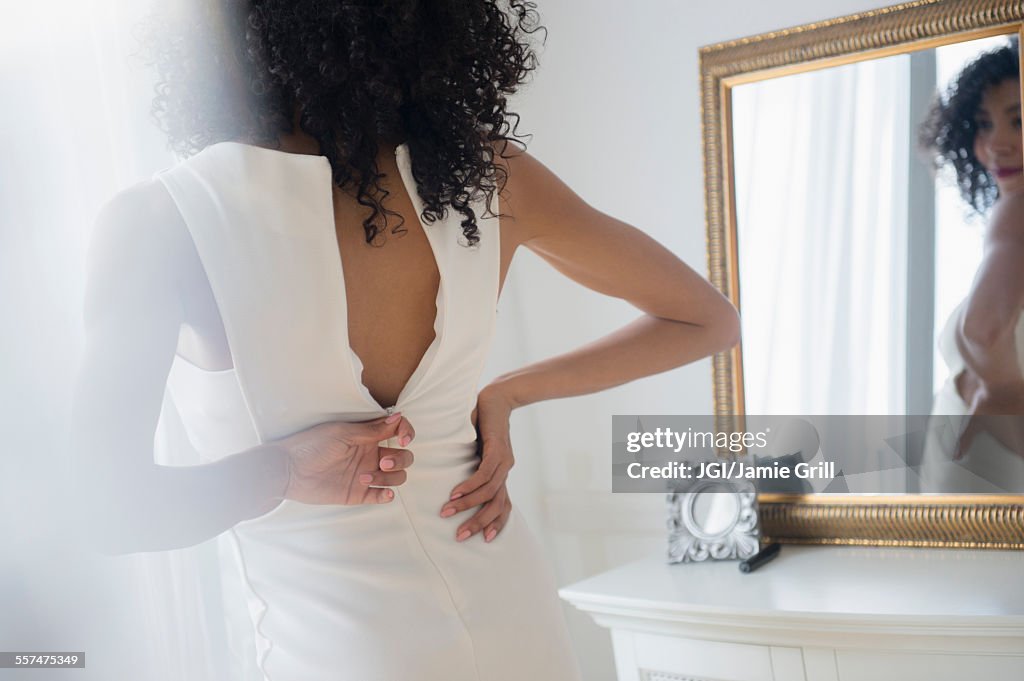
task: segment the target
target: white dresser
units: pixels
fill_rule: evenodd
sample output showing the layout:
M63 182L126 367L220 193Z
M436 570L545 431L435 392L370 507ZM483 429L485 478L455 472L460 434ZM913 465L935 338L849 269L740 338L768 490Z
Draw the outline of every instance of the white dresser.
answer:
M809 547L785 545L776 559L751 574L741 574L736 561L669 565L659 556L631 563L560 589L560 596L611 630L619 681L1024 681L1024 551L994 551L860 547Z

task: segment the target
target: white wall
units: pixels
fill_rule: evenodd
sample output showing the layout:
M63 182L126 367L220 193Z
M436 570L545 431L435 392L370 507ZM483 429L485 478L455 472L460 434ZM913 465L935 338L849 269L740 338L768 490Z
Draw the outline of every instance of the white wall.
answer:
M533 82L518 95L513 109L522 115L521 131L535 134L528 149L596 208L648 232L698 271L706 273L700 121L698 50L703 45L887 6L874 0L719 0L715 2L644 0L631 4L612 0L540 0L538 9L549 32ZM561 586L650 554L663 553L666 542L664 496L610 493L611 414L712 413L711 361L704 361L595 395L535 404L514 413L512 434L517 462L509 483L512 499L547 546ZM575 347L614 330L640 314L625 303L595 294L564 278L524 248L515 258L499 307L498 335L485 378ZM614 676L609 634L569 605L564 606L584 675L588 681L610 681Z

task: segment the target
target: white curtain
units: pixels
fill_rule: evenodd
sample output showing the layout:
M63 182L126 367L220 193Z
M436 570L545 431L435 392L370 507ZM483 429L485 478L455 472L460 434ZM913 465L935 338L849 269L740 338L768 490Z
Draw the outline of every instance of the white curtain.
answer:
M131 31L150 6L131 0L69 2L11 5L0 27L0 58L5 106L0 109L0 301L5 316L0 342L0 440L4 448L0 478L0 609L0 650L85 651L86 667L79 678L219 681L237 679L226 644L217 575L215 540L184 550L108 558L91 554L75 535L70 462L76 453L68 431L72 389L82 344L81 313L85 248L99 207L117 192L176 161L147 112L153 92L152 73L128 57L137 47ZM180 429L172 418L160 423L168 442L180 442ZM156 454L166 462L188 463L188 449ZM51 679L50 672L35 669L33 676ZM67 670L56 670L52 678L65 678Z
M906 193L909 156L908 123L909 62L905 55L741 85L733 89L735 176L746 411L751 414L903 414L905 402Z

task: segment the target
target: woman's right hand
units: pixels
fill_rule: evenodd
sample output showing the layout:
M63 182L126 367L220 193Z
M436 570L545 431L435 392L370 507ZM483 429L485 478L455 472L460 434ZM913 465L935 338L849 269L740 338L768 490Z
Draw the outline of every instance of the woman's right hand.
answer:
M416 436L412 426L399 412L389 416L365 422L332 422L322 423L272 443L284 452L288 464L289 480L283 498L310 504L334 504L349 505L387 503L395 497L389 488L406 482L406 470L414 460L410 450L380 446L381 442L396 437L403 448Z

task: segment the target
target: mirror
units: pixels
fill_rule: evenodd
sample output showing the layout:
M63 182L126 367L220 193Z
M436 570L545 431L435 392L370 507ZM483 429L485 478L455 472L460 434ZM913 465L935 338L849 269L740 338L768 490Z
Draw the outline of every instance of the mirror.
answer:
M743 312L743 372L747 413L826 414L927 414L947 370L935 348L938 336L952 310L965 297L980 262L983 220L967 210L947 172L935 178L917 148L917 134L935 93L979 53L1007 44L1006 38L997 36L741 85L732 90L732 125L740 295Z
M936 177L917 141L934 97L973 59L1009 45L1006 36L993 36L740 85L732 89L732 132L740 307L743 311L743 374L746 414L959 414L950 369L963 367L952 338L958 310L981 263L984 219L960 198L955 175L947 166ZM926 445L900 489L863 488L862 492L1024 492L1024 459L990 441L960 464L953 461L956 438L934 436L921 443Z
M709 261L712 281L735 302L742 315L742 345L714 359L716 416L729 420L748 414L832 415L949 414L948 389L958 364L950 351L950 321L967 295L981 260L985 220L968 209L948 169L935 174L919 144L919 131L936 94L972 59L1020 35L1023 10L998 3L941 2L903 5L703 48L701 55ZM994 457L977 476L960 462L950 469L955 438L921 437L918 454L897 486L849 488L861 494L760 494L762 532L772 541L1024 547L1024 458L985 444ZM962 420L943 422L944 434L962 427Z
M732 528L736 523L739 504L735 496L730 494L715 494L711 492L692 494L687 515L692 533L710 537L721 536Z

